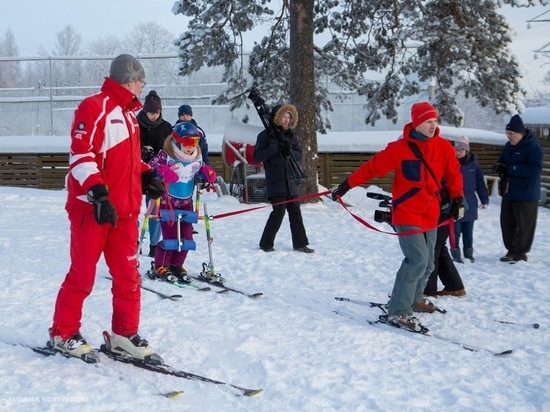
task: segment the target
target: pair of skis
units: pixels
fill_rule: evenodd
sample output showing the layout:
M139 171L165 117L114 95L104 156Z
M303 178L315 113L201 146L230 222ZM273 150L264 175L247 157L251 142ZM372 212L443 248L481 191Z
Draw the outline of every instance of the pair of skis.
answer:
M365 319L368 324L375 326L389 326L389 327L401 329L408 332L421 334L422 335L427 336L454 344L465 350L473 352L485 352L495 356L505 356L513 353L512 349L501 351L495 351L488 349L474 346L452 339L432 333L425 327L418 330L413 330L406 328L393 325L379 319L377 320ZM351 298L341 297L335 297L336 301L352 303L364 306L379 308L385 315L387 313L386 308L386 304L377 302L365 301ZM356 316L338 311L333 311L337 314L355 320ZM532 324L531 326L538 329L539 324ZM502 323L513 323L511 322L499 322Z
M238 395L250 397L261 393L264 389L251 389L235 385L203 376L177 369L165 364L163 360L158 355L153 354L145 360L132 357L133 356L112 352L110 344L110 334L107 332L103 332L105 343L98 349L93 352L94 356L80 359L87 363L97 364L99 360L98 352L115 361L130 364L139 368L153 372L177 377L189 380L198 381L218 385L228 386L236 390ZM70 359L71 356L56 349L51 347L49 342L45 347L32 347L31 349L35 352L48 357L50 356L61 355ZM182 393L182 391L176 391L165 394L160 394L166 397L172 398Z
M220 288L215 293L224 294L231 292L244 295L250 298L255 299L264 295L260 292L254 293L249 293L245 291L228 286L227 285L216 280L212 280L206 279L201 276L191 276L191 278L197 281ZM211 287L201 287L193 283L161 281L163 282L179 288L190 288L202 292L211 291ZM180 299L183 295L177 294L169 295L148 287L141 284L142 289L155 294L163 299L167 299L175 301Z
M203 263L202 267L202 271L199 276L190 276L195 280L221 289L215 293L221 294L231 292L246 296L253 299L263 296L262 292L250 293L227 285L224 278L220 274L215 271L211 244L213 240L210 229L210 222L211 218L208 214L207 204L203 203L204 212L203 219L205 223L209 259L209 263ZM193 283L179 282L168 282L167 283L180 288L191 288L201 292L210 291L211 287L200 287ZM151 288L142 285L142 289L155 294L163 299L167 299L175 301L181 299L182 295L176 294L168 295ZM154 203L151 201L145 216L140 238L140 247L144 237L148 219L152 217L151 213L154 208ZM197 187L195 203L195 210L198 212L200 208L200 200L201 192L199 187ZM150 273L155 268L152 262Z

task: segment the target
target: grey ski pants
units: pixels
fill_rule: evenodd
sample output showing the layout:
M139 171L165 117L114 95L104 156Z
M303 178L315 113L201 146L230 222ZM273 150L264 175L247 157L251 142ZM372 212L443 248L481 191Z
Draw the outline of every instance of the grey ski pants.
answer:
M404 258L397 273L388 308L388 314L393 315L412 314L412 303L422 300L424 290L430 275L434 268L434 252L437 229L425 232L411 235L399 236L399 242ZM398 233L408 231L420 229L415 226L396 226L395 229Z

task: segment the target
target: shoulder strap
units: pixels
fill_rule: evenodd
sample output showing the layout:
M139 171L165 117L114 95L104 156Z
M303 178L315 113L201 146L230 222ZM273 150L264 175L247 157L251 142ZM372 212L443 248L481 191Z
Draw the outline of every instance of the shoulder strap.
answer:
M429 165L426 161L422 153L418 147L415 143L409 140L408 139L407 143L410 148L417 158L422 161L422 162L432 177L439 189L441 189L441 185L439 181L437 179L434 173Z

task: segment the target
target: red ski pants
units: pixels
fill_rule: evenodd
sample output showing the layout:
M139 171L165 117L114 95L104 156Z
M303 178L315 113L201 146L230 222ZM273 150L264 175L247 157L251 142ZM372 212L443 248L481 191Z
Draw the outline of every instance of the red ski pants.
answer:
M53 336L61 335L62 339L70 338L80 331L83 303L93 289L96 273L96 268L99 258L103 254L113 280L111 289L113 310L112 319L112 332L121 335L129 335L138 333L140 312L140 277L136 263L137 256L138 228L136 219L117 220L115 229L109 224L99 225L90 214L80 212L70 211L69 216L71 237L70 242L70 250L71 266L58 293L51 332Z

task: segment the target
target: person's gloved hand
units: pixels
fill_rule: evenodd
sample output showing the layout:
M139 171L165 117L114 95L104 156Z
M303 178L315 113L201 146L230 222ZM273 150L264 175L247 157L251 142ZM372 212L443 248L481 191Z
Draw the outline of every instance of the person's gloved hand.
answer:
M102 184L96 184L89 189L87 193L87 198L89 202L93 204L94 212L94 217L97 223L101 225L109 222L114 228L116 225L117 215L112 203L108 199L108 189L106 185Z
M148 196L152 199L156 199L160 198L165 191L164 185L160 177L158 177L154 169L150 169L142 173L141 177L142 185L142 192Z
M339 185L332 190L332 192L331 196L333 201L335 201L340 197L344 196L351 188L349 185L348 180L346 177Z
M154 149L150 146L142 146L141 151L141 157L142 161L146 162L146 163L150 161L154 156Z
M280 147L279 149L282 155L285 156L290 156L291 152L291 142L288 140L282 139L280 143Z
M455 221L461 219L464 215L465 209L463 203L463 197L459 196L452 199L451 206L449 211L449 215L454 218Z
M508 173L508 165L503 163L495 163L492 168L493 171L499 175L507 175Z
M179 178L176 172L172 169L170 165L164 164L158 168L158 172L161 178L168 183L173 183L178 182Z
M204 164L203 164L201 168L201 172L207 182L212 184L216 181L217 177L216 173L212 167L208 165Z

